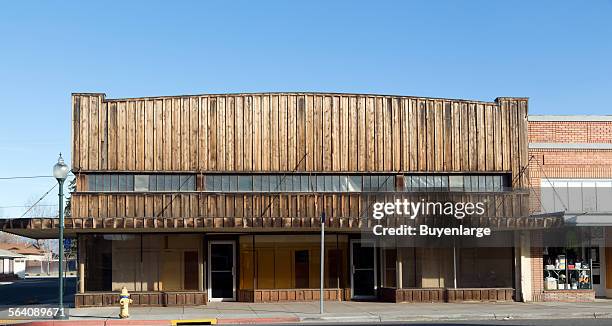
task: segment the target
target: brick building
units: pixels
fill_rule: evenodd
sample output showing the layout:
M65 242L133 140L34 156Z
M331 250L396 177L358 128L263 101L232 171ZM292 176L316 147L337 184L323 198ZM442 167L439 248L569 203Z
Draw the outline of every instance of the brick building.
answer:
M529 210L534 214L557 212L564 212L564 222L569 232L589 232L590 239L580 247L574 245L570 248L551 247L542 242L542 233L534 233L532 240L532 277L533 301L574 301L591 300L595 297L612 297L612 253L610 243L611 232L606 232L612 220L612 132L612 116L543 116L531 115L528 122L530 160L529 165L529 181L532 192ZM591 261L592 274L590 276L594 289L575 289L571 284L578 271L563 270L560 274L567 273L565 289L552 288L551 284L546 284L547 277L551 282L556 273L552 268L560 254L566 256L568 266L572 266L571 257L576 261Z

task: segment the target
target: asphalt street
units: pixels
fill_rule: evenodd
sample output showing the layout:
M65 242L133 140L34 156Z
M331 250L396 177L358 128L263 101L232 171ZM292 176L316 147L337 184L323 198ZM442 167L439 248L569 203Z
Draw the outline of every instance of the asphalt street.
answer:
M56 304L58 301L58 278L28 278L15 281L10 284L6 284L0 283L0 306L30 305L39 304ZM66 306L71 307L74 305L74 294L76 291L76 277L65 278L64 302Z
M457 321L435 322L396 322L374 323L307 323L281 324L286 326L293 325L331 326L348 325L364 326L375 325L393 325L398 326L402 325L411 326L424 326L428 325L445 326L476 326L480 325L485 326L497 325L510 326L590 326L608 326L612 325L612 319L556 319L554 320L509 320L487 321Z

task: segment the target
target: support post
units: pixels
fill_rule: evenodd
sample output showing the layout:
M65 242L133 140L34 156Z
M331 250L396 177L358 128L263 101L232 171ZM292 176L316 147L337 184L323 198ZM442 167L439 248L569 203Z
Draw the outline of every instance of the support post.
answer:
M456 246L455 239L453 239L453 275L454 287L456 290L457 286L457 267L456 250Z
M403 252L402 247L398 247L396 243L396 288L398 289L402 289L403 287Z
M198 261L198 291L203 292L204 290L204 275L205 273L203 252L204 244L204 243L202 236L199 240Z
M78 243L78 254L79 270L78 269L79 276L79 293L82 294L85 292L85 249L86 247L84 243L84 239L80 237L79 237L77 241Z
M320 253L320 314L324 314L324 257L325 253L324 249L325 219L325 213L323 212L321 216L321 243L320 248L321 246Z

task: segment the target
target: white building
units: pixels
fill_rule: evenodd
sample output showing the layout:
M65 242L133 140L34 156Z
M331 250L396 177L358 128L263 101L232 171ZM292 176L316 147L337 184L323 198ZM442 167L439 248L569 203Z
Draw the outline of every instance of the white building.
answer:
M14 278L16 274L18 277L25 277L25 256L12 252L8 250L0 249L0 280L5 280Z

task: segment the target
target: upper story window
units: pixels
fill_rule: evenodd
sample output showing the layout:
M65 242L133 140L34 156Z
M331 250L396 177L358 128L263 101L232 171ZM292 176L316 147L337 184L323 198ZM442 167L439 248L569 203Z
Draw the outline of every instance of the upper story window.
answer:
M407 175L385 174L334 175L324 174L289 174L283 175L273 174L240 175L210 174L204 176L203 191L218 192L383 192L406 191L434 191L487 192L502 191L510 185L507 175L460 175L438 174L423 174Z
M143 192L162 191L166 192L189 191L195 191L195 175L187 174L90 174L88 177L88 191L109 192Z
M89 191L104 192L168 192L191 191L220 192L298 192L302 193L313 192L343 193L378 192L416 192L439 191L475 192L489 192L502 191L509 186L509 176L501 174L466 175L460 174L310 174L301 173L279 174L204 174L198 175L192 174L109 174L96 173L88 175Z
M284 175L274 174L259 174L255 175L205 175L203 191L226 192L351 192L374 191L373 186L370 186L370 176L354 175L328 175L288 174ZM394 176L384 177L390 180L394 180ZM362 183L367 179L367 187ZM378 184L378 177L371 177L376 179L376 184ZM392 184L394 181L387 181Z
M454 191L481 192L501 191L510 186L507 175L406 175L404 178L404 187L405 191L418 191L439 190Z

